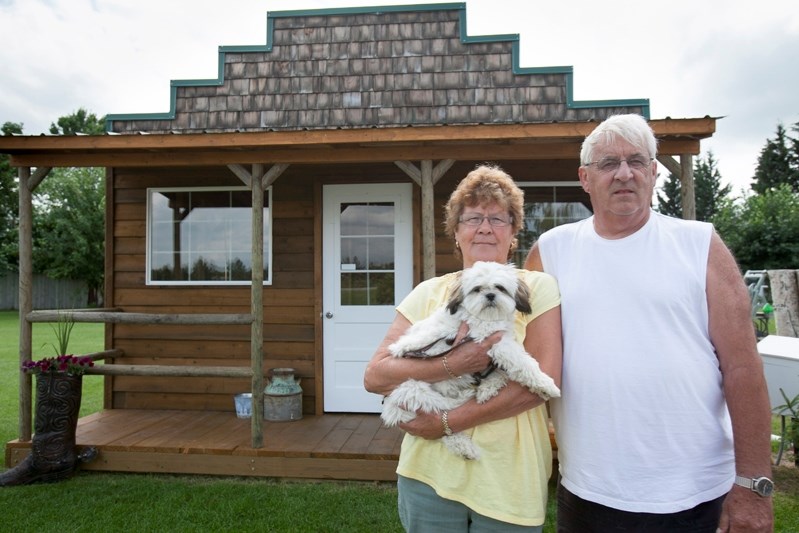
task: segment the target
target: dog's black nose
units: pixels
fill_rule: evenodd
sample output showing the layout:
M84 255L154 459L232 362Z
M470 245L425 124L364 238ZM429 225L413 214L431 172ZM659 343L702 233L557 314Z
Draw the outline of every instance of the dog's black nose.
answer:
M493 302L495 298L495 294L493 293L487 293L486 295L486 299L491 302Z

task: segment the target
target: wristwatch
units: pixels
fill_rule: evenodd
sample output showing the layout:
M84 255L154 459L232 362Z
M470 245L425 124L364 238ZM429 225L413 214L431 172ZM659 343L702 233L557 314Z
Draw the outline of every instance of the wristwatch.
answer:
M744 476L735 475L735 484L743 487L748 488L760 496L765 497L771 496L774 486L773 481L766 477L749 478Z

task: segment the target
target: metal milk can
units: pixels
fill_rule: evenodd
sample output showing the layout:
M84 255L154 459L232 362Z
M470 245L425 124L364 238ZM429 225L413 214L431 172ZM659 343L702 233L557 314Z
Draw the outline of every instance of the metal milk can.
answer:
M291 368L272 368L271 373L271 379L267 379L267 384L264 390L264 419L270 421L290 421L302 419L302 389L300 385L300 378L294 378L295 369Z

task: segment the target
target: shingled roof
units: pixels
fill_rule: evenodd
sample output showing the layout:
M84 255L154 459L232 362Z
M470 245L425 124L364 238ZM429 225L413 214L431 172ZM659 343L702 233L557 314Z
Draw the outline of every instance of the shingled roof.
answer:
M649 119L649 103L647 99L574 101L572 67L519 67L519 35L467 36L465 3L274 12L267 15L266 45L219 47L218 79L172 80L169 112L107 115L107 136L1 136L0 153L11 154L11 165L33 167L74 166L130 167L267 163L300 163L319 164L409 160L577 159L581 140L603 119L616 113L638 113ZM658 139L660 155L700 154L700 140L714 135L716 119L711 117L680 119L668 117L649 121Z
M220 46L218 79L172 81L169 113L108 114L107 131L115 133L208 133L360 128L436 125L521 124L601 120L614 113L633 112L649 117L649 102L645 99L629 100L573 101L573 67L565 66L523 68L519 65L519 35L468 36L466 32L466 3L439 4L274 12L268 14L266 44L250 46Z

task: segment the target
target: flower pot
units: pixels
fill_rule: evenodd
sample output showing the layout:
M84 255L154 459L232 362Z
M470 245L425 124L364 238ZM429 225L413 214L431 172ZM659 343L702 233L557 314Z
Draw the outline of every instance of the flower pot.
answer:
M41 482L52 482L70 478L77 470L80 463L90 461L96 457L98 451L92 447L78 453L75 446L77 421L80 407L82 387L82 376L55 372L47 372L36 375L36 407L31 454L14 468L0 474L0 486L20 485Z

